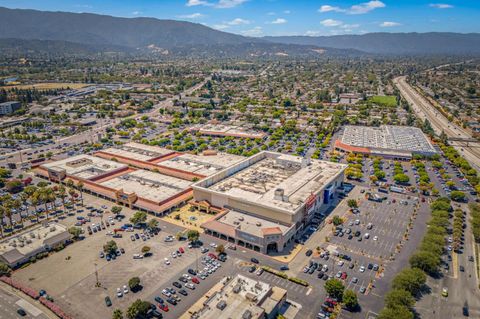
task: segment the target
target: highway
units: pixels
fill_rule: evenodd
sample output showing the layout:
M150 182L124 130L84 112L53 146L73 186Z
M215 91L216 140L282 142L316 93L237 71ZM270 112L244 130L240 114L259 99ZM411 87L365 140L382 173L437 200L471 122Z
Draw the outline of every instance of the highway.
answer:
M425 98L421 95L411 86L406 81L406 77L404 76L393 79L393 83L399 90L402 95L411 106L416 115L423 120L428 119L436 134L440 135L442 131L450 138L472 138L471 134L466 130L449 121L445 116L435 109L435 107ZM465 146L455 146L458 152L464 156L464 157L477 171L480 170L480 150L478 149Z

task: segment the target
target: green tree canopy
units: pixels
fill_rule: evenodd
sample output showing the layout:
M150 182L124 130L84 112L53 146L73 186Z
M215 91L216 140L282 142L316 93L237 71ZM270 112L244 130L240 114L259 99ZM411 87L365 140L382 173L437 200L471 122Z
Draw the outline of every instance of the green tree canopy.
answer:
M325 282L325 289L326 291L330 296L339 300L342 300L343 293L345 288L343 284L340 280L333 278L335 279L330 279Z

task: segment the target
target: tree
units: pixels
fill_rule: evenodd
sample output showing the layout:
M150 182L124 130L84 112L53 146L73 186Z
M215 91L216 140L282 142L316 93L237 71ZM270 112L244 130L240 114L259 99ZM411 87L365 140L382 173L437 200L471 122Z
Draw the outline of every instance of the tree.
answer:
M189 241L194 242L195 242L199 239L199 235L200 235L198 231L196 230L189 230L187 233L187 237Z
M147 222L147 227L151 229L155 229L157 228L159 224L158 220L157 220L153 218L151 219Z
M399 173L399 174L394 175L394 179L396 183L403 184L409 183L410 179L407 175L403 173Z
M142 251L143 254L146 254L150 252L151 248L152 247L147 246L143 246L141 251Z
M135 319L142 316L146 316L147 313L151 306L150 302L139 300L141 299L137 299L136 301L131 304L127 310L126 314L128 319Z
M344 291L343 296L343 302L345 306L348 310L353 310L357 308L359 304L358 303L358 299L356 293L352 290L348 289Z
M111 212L116 215L117 215L121 212L123 208L119 206L114 206L111 208Z
M221 244L216 247L216 252L220 254L225 252L225 248L223 244Z
M347 203L349 207L353 209L354 208L358 208L358 204L356 200L354 199L349 199Z
M119 309L115 309L112 315L112 319L122 319L124 318L123 315L122 311Z
M385 299L385 306L388 308L393 308L397 306L403 306L409 308L409 309L413 307L415 303L415 299L413 297L408 291L400 289L393 289L386 294Z
M391 308L389 307L385 308L381 311L377 317L377 319L393 319L391 318L400 319L413 319L414 317L413 313L407 308L403 306L398 306Z
M409 292L414 296L420 292L426 281L426 276L424 272L420 269L416 268L405 268L397 274L393 281L392 286L393 289L398 289L405 290Z
M135 291L139 288L140 288L140 278L138 277L132 277L128 282L128 283L130 290Z
M461 202L465 201L466 196L464 192L460 191L452 191L450 196L452 200Z
M70 227L68 230L71 235L72 235L74 239L78 239L82 233L82 229L78 227Z
M335 226L337 226L343 224L343 219L336 215L334 215L332 221Z
M5 189L10 193L17 193L23 190L23 183L19 180L10 180L12 181L8 181L5 185Z
M411 268L417 268L421 269L426 272L431 274L437 271L440 264L440 257L433 252L429 251L422 251L424 250L415 252L410 258L409 261Z
M333 278L335 279L330 279L325 282L325 289L328 294L328 295L339 300L342 300L343 293L345 288L343 284L340 280Z
M116 242L113 240L109 241L103 246L103 248L104 252L108 254L115 254L118 248Z
M135 213L130 219L130 220L133 224L137 224L140 223L145 222L147 218L147 214L146 212L138 211L139 212L135 212Z
M10 276L11 271L10 267L6 264L2 262L0 262L0 276L7 275L5 276Z

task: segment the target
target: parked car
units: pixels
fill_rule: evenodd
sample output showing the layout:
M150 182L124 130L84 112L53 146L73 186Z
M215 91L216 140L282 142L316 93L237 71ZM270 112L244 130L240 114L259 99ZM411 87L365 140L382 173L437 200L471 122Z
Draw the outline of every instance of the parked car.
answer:
M256 264L260 264L259 263L258 259L254 258L251 258L251 262Z

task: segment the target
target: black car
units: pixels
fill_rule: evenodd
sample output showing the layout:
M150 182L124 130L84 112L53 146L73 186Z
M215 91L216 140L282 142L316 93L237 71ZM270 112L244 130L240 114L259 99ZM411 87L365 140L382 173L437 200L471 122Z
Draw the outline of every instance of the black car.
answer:
M308 271L309 274L313 274L315 270L313 267L310 267Z
M153 299L158 303L163 304L164 302L164 301L161 297L157 296Z
M137 232L136 234L135 232L135 238L138 240L140 237Z
M313 251L310 249L308 249L305 254L305 255L309 257L310 256L312 255Z
M18 310L17 308L17 312L21 317L22 315L22 317L27 315L26 311L24 309L20 308Z
M287 266L282 266L281 265L280 270L283 271L289 270L289 267Z
M459 268L460 271L462 272L466 271L465 270L464 266L460 265Z
M321 279L322 279L325 274L323 273L325 272L319 272L318 274L318 278Z
M182 277L181 276L178 280L183 282L185 283L189 282L188 281L186 278Z
M175 281L175 282L172 283L172 285L178 288L182 288L182 285L179 283Z
M151 316L156 318L161 319L163 318L163 315L159 312L156 310L152 310L150 313Z
M256 264L260 264L259 263L258 259L254 258L251 258L251 262Z
M196 275L196 271L192 269L188 269L188 273L192 275Z
M256 269L256 267L255 266L251 266L248 271L251 273L253 273Z
M182 289L177 292L180 293L182 295L187 296L188 294L186 290Z
M106 296L105 299L105 303L107 307L110 307L112 304L111 300L109 296Z
M167 301L167 302L173 305L176 305L177 303L177 301L176 300L172 298L169 298L165 300Z
M367 267L370 271L373 267L373 264L369 263Z

